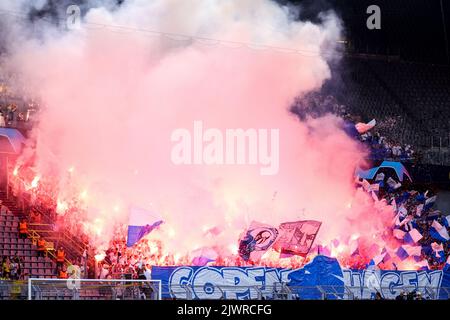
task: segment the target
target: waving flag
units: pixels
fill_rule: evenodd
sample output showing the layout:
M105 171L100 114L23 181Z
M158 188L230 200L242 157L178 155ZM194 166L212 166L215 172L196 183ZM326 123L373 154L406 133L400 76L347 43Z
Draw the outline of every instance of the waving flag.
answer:
M406 251L409 256L421 256L422 248L421 246L416 246L404 245L402 246L405 251Z
M412 215L408 215L401 221L400 226L401 228L402 226L407 224L412 221L413 217Z
M448 241L450 238L450 237L446 229L446 228L441 225L435 220L434 220L429 230L430 234L430 236L434 239L444 242Z
M416 197L416 201L421 202L419 203L423 203L426 199L425 195L421 193L418 193Z
M278 230L272 226L264 224L254 221L252 221L249 227L241 238L239 244L239 256L246 261L250 260L258 260L274 243L278 236Z
M359 250L359 248L356 248L356 249L352 251L351 249L350 252L352 252L351 255L351 257L359 256L360 255Z
M191 256L193 256L192 263L192 265L199 266L204 266L211 262L215 261L217 259L218 255L216 251L210 248L206 247L202 247L202 248L195 250L191 253Z
M406 208L402 205L398 208L397 212L398 210L399 217L403 219L403 218L407 216L408 212Z
M435 253L442 251L444 251L444 248L442 244L439 244L435 242L434 241L431 245L432 248Z
M431 208L434 204L437 198L437 196L433 196L433 197L428 198L425 200L425 204L423 210L425 211Z
M397 212L398 210L398 208L395 200L394 198L391 202L391 206L392 206L394 212Z
M416 209L416 214L419 218L421 216L423 208L423 204L421 204L417 206Z
M302 256L306 256L309 252L310 249L321 226L321 222L312 220L306 220L304 221L288 222L280 224L279 229L280 234L274 246L275 250L285 253L289 253Z
M425 259L423 260L422 260L416 263L416 265L419 269L417 270L427 270L429 269L429 265L427 260Z
M361 122L356 124L355 127L357 131L361 134L362 134L372 129L376 124L376 120L374 119L373 118L370 122L366 123L361 123Z
M383 254L380 254L374 257L371 261L373 261L374 265L377 265L381 263L382 261L383 263L384 258L386 255L386 253L381 253Z
M403 245L397 250L396 254L401 260L405 260L407 258L411 256L416 256L420 257L421 255L422 247L420 246L415 246Z
M405 232L399 229L394 229L393 232L394 237L400 240L401 239L403 239L405 235Z
M409 255L407 251L402 247L404 246L401 246L397 251L397 255L402 261L409 257Z
M417 229L413 228L412 230L405 235L404 239L406 243L416 243L422 239L423 237L422 235Z
M387 251L384 255L382 262L384 262L384 263L390 260L391 258L391 256Z
M390 177L389 177L387 181L387 183L389 186L390 187L394 190L395 190L401 187L402 185L400 182L396 182L395 180Z
M131 247L141 239L163 223L162 219L157 215L149 211L139 208L135 207L131 207L130 212L128 228L127 247Z
M400 213L397 213L394 218L393 220L393 224L397 227L400 226L401 221L400 220Z
M449 215L445 217L443 217L443 223L445 227L449 228L450 226L450 215Z
M363 179L362 183L363 189L367 192L369 192L371 190L371 186L369 182L365 179Z
M437 210L435 211L430 211L426 216L425 220L428 221L433 221L437 219L441 216L441 212Z
M398 206L399 205L400 205L408 200L410 196L410 193L406 191L402 194L402 195L396 198L395 200Z
M377 195L374 191L371 191L371 194L372 198L376 204L379 200L379 199Z
M435 196L429 198L428 197L425 201L426 206L427 204L431 204L435 202L437 198L436 194Z

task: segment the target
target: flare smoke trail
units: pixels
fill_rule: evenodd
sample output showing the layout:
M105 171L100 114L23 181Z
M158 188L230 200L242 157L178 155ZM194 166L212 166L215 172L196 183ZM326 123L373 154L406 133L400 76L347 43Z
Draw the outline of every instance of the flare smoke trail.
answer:
M73 167L72 183L83 189L89 213L87 223L98 224L97 235L100 242L109 241L115 221L127 222L129 204L143 207L161 214L166 223L150 236L161 238L169 252L185 253L200 246L219 245L229 251L235 246L240 232L253 220L275 225L287 221L312 218L323 222L318 241L328 241L339 236L356 234L371 237L382 229L384 216L367 214L372 205L367 195L356 192L353 183L354 167L363 154L356 144L338 128L341 120L331 115L301 123L288 109L295 96L319 89L324 80L330 77L329 59L340 59L335 46L342 30L340 20L331 12L322 13L321 23L294 20L288 8L267 0L187 0L137 0L123 2L121 6L99 6L86 11L80 29L65 31L37 20L32 24L12 18L7 26L10 42L5 66L18 74L31 95L40 97L45 105L34 136L36 140L36 167L41 176L52 176L64 187L67 183L67 169ZM241 165L194 165L176 166L171 161L171 133L177 128L192 130L194 120L201 120L206 128L231 129L280 129L279 173L272 176L261 176L257 166ZM233 42L250 43L302 50L297 54L264 48L233 45L227 42L203 41L178 36L134 31L129 28L195 36ZM29 10L25 2L12 1L9 8L3 0L0 9ZM217 237L205 237L203 231L216 225L224 229ZM71 191L62 187L59 198L63 201Z

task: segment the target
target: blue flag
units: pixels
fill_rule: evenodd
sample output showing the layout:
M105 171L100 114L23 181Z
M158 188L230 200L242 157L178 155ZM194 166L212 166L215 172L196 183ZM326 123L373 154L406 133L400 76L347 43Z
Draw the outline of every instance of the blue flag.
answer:
M428 209L432 208L434 204L436 201L437 197L436 196L432 196L434 197L431 197L427 199L426 199L423 209L423 211L427 211Z
M130 210L130 214L128 228L127 247L131 247L141 239L163 223L162 219L151 212L140 208L132 207Z
M193 251L191 255L193 257L192 261L192 265L197 266L204 266L211 262L215 261L217 259L218 255L216 251L210 248L206 247L201 248Z
M420 193L416 196L416 201L417 201L421 203L425 202L426 198L424 194Z
M447 228L449 228L450 226L450 215L447 216L442 219L443 225Z
M432 238L444 243L450 239L450 237L445 227L441 225L435 220L434 220L429 230L429 233Z
M403 248L403 246L399 248L396 254L397 254L397 255L401 260L405 260L405 259L410 256L409 255L407 251Z

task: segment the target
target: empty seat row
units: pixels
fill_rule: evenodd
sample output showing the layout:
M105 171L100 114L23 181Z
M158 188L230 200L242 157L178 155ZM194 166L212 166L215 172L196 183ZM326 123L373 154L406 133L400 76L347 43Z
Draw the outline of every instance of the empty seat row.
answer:
M19 223L20 222L14 221L2 221L1 223L4 227L17 228Z
M5 250L13 250L30 251L32 250L32 246L31 245L11 244L0 244L0 248L2 248Z
M32 243L31 239L27 238L26 239L18 238L18 234L16 233L3 233L3 235L0 234L0 243L20 244L30 244Z
M20 239L15 236L17 235L14 235L10 237L6 236L0 236L0 245L5 244L12 244L27 245L31 245L31 240L24 239Z
M50 262L24 262L23 264L24 268L32 269L41 268L54 268L57 266L55 265L54 265Z
M21 213L20 210L10 210L12 212L3 212L0 216L0 256L7 256L12 257L16 255L20 257L22 261L22 274L26 281L29 277L42 278L56 278L56 263L49 257L38 257L37 247L32 242L30 238L23 239L19 239L18 228ZM9 209L13 209L14 205L15 204L3 201L4 205L9 207Z
M4 222L8 221L19 222L19 218L15 216L7 215L0 215L0 222Z
M54 270L50 268L42 268L30 269L26 268L28 269L24 269L24 273L29 275L30 276L41 276L46 275L50 276L55 275L55 270Z
M0 254L1 254L4 256L13 256L17 254L18 256L23 257L35 257L37 256L37 252L34 250L20 250L6 249L2 249L4 250L0 250Z
M18 241L14 242L10 241L13 239L1 238L0 239L0 248L2 247L6 249L11 247L15 247L19 249L24 249L28 250L32 249L32 243L19 243Z
M16 239L18 238L18 234L17 230L15 231L0 231L0 238L12 238Z
M0 226L0 232L14 232L18 233L17 227L8 226L4 226L3 224L1 225Z

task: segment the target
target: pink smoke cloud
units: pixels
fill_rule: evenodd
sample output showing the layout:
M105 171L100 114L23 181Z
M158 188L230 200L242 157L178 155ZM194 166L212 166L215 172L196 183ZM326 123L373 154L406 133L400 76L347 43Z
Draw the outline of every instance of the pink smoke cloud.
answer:
M156 212L164 218L165 224L150 236L162 239L169 252L184 253L202 246L218 245L227 248L236 243L240 233L253 220L276 225L282 222L313 218L324 222L317 241L322 242L354 234L371 237L382 229L387 214L372 215L373 204L368 196L357 191L353 184L354 167L363 156L363 151L340 128L341 120L331 115L301 123L288 109L295 97L317 89L330 74L326 55L333 51L340 32L340 21L331 14L322 25L291 20L286 10L267 0L238 2L194 1L187 8L178 1L152 1L131 2L113 13L103 9L93 9L86 16L83 29L61 34L50 31L44 43L29 39L19 44L7 61L19 73L33 94L41 98L45 106L35 133L38 172L44 176L52 176L60 185L59 199L65 199L75 191L66 185L74 184L76 192L85 192L88 223L102 225L97 234L99 245L111 239L115 221L127 223L129 205L136 205ZM244 165L174 165L170 157L173 144L170 139L172 132L180 127L191 130L195 120L201 120L206 127L221 129L280 129L279 173L272 176L261 176L258 166ZM196 41L180 41L152 35L105 27L93 27L93 22L103 24L129 25L186 34L198 34L231 41L264 43L279 47L300 48L317 54L297 54L222 45L205 45ZM203 230L217 226L224 231L215 237L203 237ZM74 167L74 173L68 176L67 169Z

